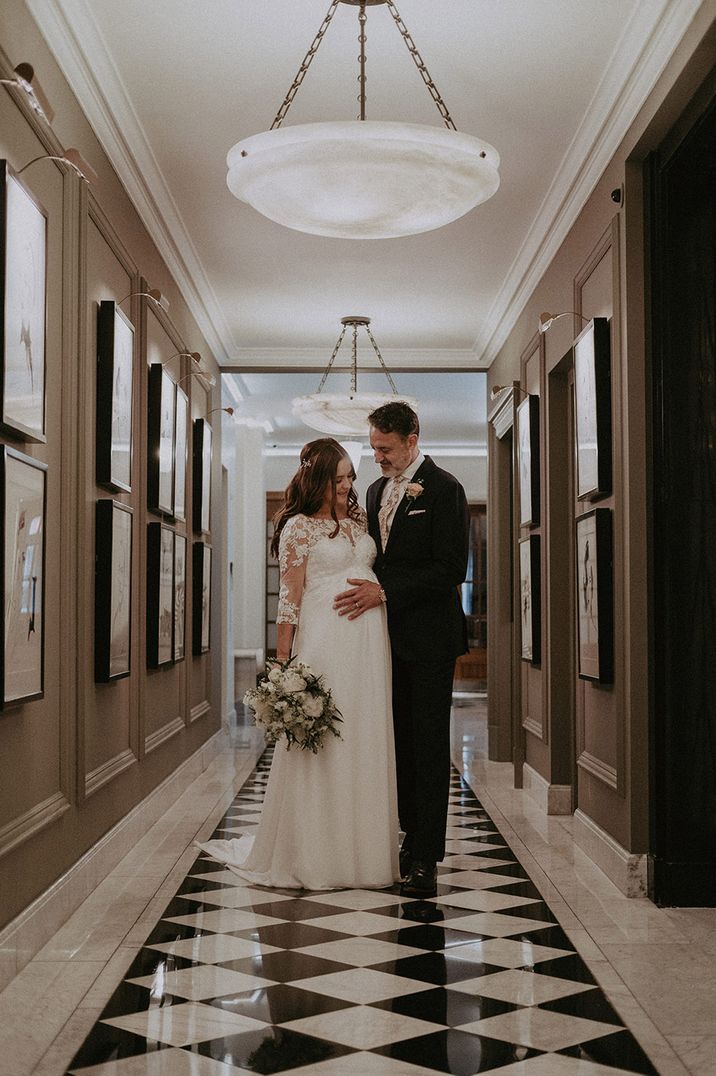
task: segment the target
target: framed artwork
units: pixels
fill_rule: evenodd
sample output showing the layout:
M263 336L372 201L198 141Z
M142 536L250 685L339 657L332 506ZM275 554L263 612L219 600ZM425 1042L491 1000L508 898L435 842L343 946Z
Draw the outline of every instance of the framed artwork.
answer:
M162 523L149 523L147 547L147 665L154 668L170 664L173 659L174 595L174 531Z
M212 458L212 428L205 419L198 419L194 421L193 442L193 530L198 533L206 533L210 531L211 514L211 480Z
M174 498L174 506L173 513L175 518L182 521L186 520L186 485L189 407L188 396L177 384L176 391L175 451Z
M610 492L612 477L610 344L610 327L608 318L593 318L577 338L574 347L575 414L577 490L577 499L592 499Z
M519 483L520 525L538 525L540 517L540 453L539 430L539 397L535 395L528 395L517 408L518 469Z
M173 642L173 660L177 662L183 660L185 655L186 565L186 553L187 541L183 535L174 534L174 619Z
M612 567L612 515L610 509L599 507L576 519L576 554L577 610L578 672L579 678L604 683L613 683L613 600Z
M4 596L2 616L3 637L0 652L0 681L2 686L1 707L41 698L44 692L44 612L46 465L7 446L0 448L0 493L3 508L2 571L4 582Z
M210 649L211 584L211 559L212 551L210 546L203 542L193 542L193 553L192 636L192 648L195 655L203 654Z
M532 535L519 541L520 610L521 632L521 659L539 665L541 658L541 587L540 536Z
M150 510L172 514L174 509L174 465L176 385L161 363L154 363L149 366L148 417L148 506Z
M7 161L0 161L0 242L2 246L0 261L0 286L2 350L1 379L2 425L27 441L45 442L46 286L47 236L47 215L10 167Z
M96 478L99 485L127 492L131 492L134 327L114 301L103 300L98 307L97 347Z
M128 676L130 672L132 551L133 509L111 499L99 499L96 505L95 586L95 682L108 682Z

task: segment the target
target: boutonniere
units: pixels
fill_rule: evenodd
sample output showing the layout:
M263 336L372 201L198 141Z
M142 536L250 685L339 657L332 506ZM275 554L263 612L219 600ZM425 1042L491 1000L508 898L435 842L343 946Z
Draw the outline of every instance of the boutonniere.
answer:
M415 501L424 491L423 484L423 480L421 479L414 482L409 482L406 487L405 496L407 498L411 501Z

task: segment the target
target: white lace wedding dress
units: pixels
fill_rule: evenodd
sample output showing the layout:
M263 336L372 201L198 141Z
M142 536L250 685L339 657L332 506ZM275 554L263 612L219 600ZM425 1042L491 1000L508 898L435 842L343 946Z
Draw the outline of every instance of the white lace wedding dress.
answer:
M214 840L200 846L255 885L316 890L339 888L378 888L392 885L398 878L398 827L392 711L390 653L384 604L351 621L333 610L334 596L347 588L347 578L376 578L371 568L377 551L362 519L341 521L339 534L331 539L335 522L298 515L288 520L281 534L279 557L281 576L278 620L297 624L292 652L324 676L343 718L340 740L329 735L316 755L293 746L288 752L282 739L276 746L257 832L228 841Z

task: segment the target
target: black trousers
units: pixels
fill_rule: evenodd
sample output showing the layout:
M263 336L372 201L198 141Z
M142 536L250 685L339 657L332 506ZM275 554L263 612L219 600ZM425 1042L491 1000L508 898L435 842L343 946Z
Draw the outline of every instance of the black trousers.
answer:
M428 861L439 861L444 857L450 771L450 716L455 660L432 662L405 661L393 654L393 715L396 751L399 820L409 848L415 858Z

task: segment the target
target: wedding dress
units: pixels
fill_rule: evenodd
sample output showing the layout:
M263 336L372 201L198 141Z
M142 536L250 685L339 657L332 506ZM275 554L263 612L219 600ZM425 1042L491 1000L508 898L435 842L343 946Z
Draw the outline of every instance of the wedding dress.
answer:
M371 569L377 552L363 513L359 520L342 519L338 536L331 538L335 522L299 515L290 518L281 533L279 556L281 575L278 621L297 624L292 652L324 677L343 719L340 740L328 734L317 754L294 746L288 752L283 739L275 747L262 813L255 835L247 833L238 839L211 841L200 846L253 884L285 888L325 889L387 887L399 878L397 801L392 721L390 653L385 605L371 609L352 621L333 610L334 596L348 587L347 578L377 579Z

